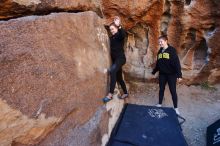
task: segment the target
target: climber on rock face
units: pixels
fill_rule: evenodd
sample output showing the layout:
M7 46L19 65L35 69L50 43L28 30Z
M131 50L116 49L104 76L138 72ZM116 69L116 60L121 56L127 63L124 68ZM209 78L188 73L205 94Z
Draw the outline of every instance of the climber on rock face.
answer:
M110 74L110 90L108 94L108 95L103 98L103 102L105 103L111 100L113 96L114 91L116 84L116 82L118 82L122 88L122 89L124 93L120 98L123 99L127 97L128 97L128 92L124 81L122 75L122 67L126 62L126 58L124 52L124 40L126 36L126 33L124 29L122 28L120 19L117 15L114 19L114 21L110 24L109 28L112 35L110 38L110 44L111 54L112 64L109 70L108 68L107 70Z
M164 92L166 84L168 83L174 106L176 112L179 116L178 106L177 108L178 100L176 90L176 84L177 78L179 82L180 81L182 80L182 76L180 62L176 52L176 49L169 45L168 43L168 39L166 35L159 37L159 46L161 47L157 55L157 60L156 65L152 72L153 76L158 70L159 72L159 103L155 106L160 107L161 107L164 96Z

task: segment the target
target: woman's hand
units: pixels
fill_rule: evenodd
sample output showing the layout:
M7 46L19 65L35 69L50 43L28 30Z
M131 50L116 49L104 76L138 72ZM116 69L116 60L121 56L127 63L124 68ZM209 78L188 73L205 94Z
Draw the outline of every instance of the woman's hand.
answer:
M182 80L182 78L177 78L178 82L181 82Z
M108 69L106 67L103 72L105 75L108 71Z
M119 27L121 24L121 22L120 17L116 16L115 15L114 21L115 25Z

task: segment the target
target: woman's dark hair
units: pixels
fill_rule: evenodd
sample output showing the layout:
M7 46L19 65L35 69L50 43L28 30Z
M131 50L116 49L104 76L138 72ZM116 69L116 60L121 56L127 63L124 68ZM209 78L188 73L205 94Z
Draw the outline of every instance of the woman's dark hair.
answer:
M163 39L164 41L168 41L168 39L167 35L163 35L158 38L159 39Z
M108 27L113 26L118 29L119 27L113 22L109 25L110 26Z

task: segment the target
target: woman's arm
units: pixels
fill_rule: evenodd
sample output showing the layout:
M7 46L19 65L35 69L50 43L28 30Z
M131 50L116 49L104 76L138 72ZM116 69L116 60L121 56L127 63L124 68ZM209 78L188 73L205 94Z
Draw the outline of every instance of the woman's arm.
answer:
M160 49L157 54L157 58L156 65L152 72L153 76L158 70L159 72L158 61L158 56L161 49Z
M157 60L156 65L152 72L153 76L159 69L158 68L158 62Z
M182 78L182 74L181 69L180 61L175 49L174 47L173 56L173 61L175 69L177 74L177 78Z
M117 38L121 40L125 38L126 36L126 32L120 25L120 28L118 30Z

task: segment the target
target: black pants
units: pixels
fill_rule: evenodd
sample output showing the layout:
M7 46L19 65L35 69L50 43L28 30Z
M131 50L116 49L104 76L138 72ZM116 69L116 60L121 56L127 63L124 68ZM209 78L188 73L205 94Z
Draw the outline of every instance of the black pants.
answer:
M173 75L174 74L169 75L165 74L160 74L159 77L159 88L160 86L159 95L159 104L163 104L162 103L164 96L165 87L167 82L168 82L170 92L172 97L174 108L177 108L178 99L177 97L176 88L176 84L177 78L175 74Z
M116 84L116 80L119 83L122 88L122 89L125 95L126 94L128 93L127 90L125 83L122 76L122 66L125 64L126 60L125 58L121 58L113 60L112 59L112 63L113 63L110 69L110 93L112 93L113 95Z

